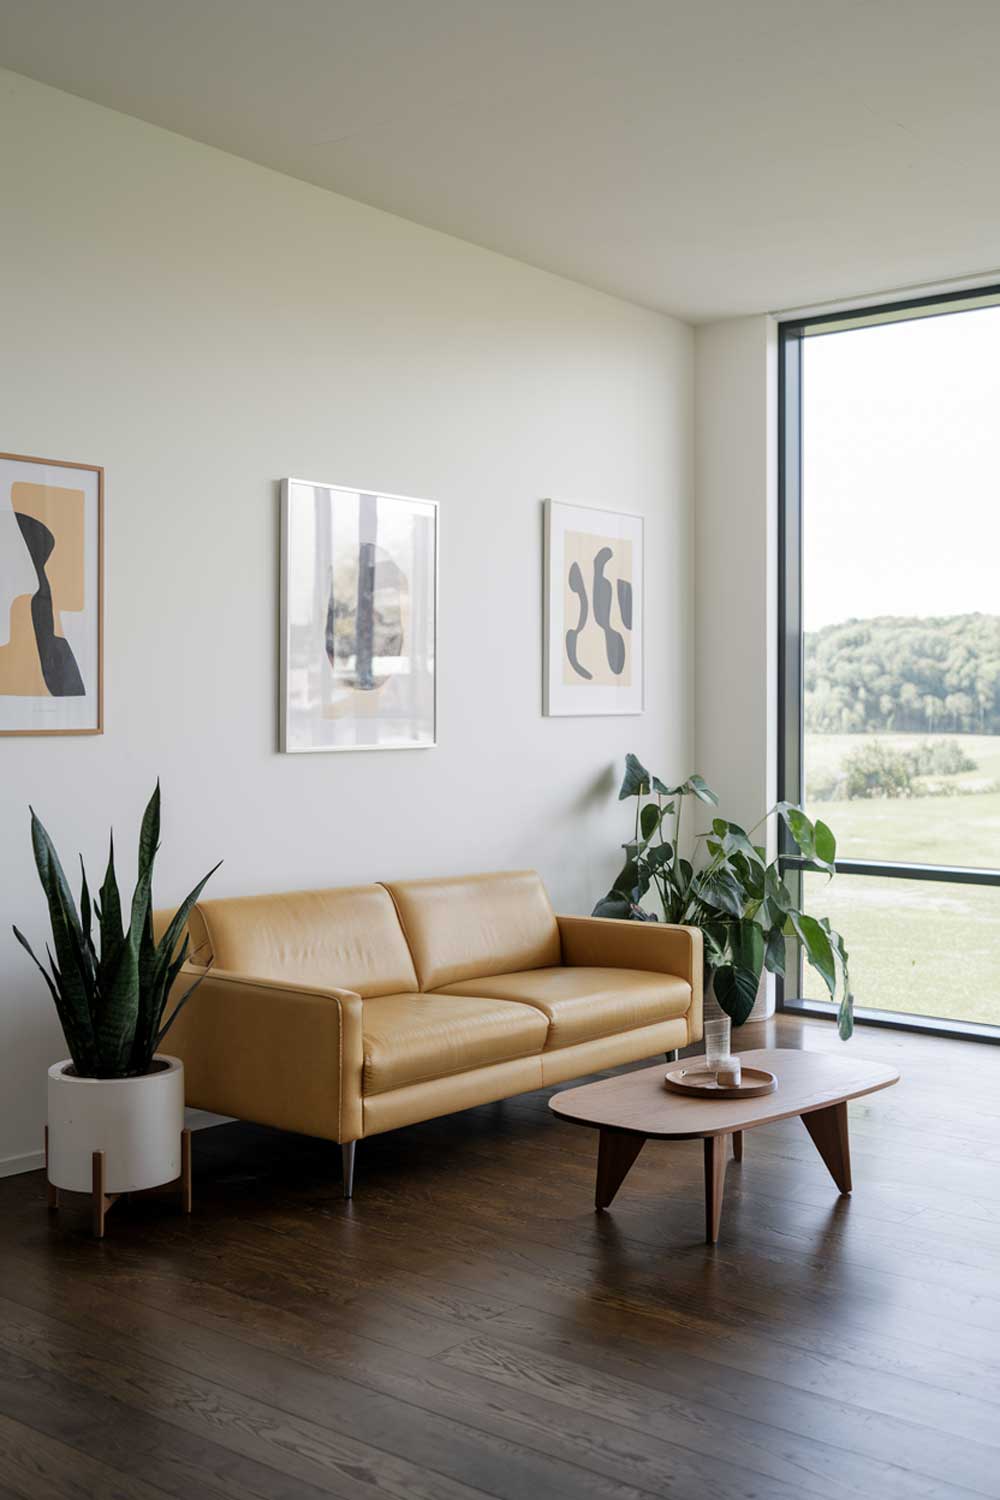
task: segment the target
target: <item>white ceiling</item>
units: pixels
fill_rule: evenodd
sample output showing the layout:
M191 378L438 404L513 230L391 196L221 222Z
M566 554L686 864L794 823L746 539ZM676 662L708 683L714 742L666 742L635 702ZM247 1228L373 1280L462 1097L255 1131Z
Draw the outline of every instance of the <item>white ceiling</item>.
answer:
M301 178L635 301L695 320L796 306L990 271L1000 265L1000 89L1000 2L994 0L675 0L0 0L0 63L24 74Z

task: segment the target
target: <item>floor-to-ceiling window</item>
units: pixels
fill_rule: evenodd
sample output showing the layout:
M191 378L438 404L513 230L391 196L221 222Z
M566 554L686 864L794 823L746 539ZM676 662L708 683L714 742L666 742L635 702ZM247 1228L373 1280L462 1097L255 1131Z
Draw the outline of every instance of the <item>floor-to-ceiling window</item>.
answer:
M815 916L828 917L847 942L857 1006L862 1010L955 1029L1000 1028L1000 304L1000 293L979 292L929 304L902 304L839 317L784 323L781 328L781 794L831 825L838 840L838 874L832 882L789 857L785 872ZM791 967L784 983L784 1003L823 1004L813 973Z

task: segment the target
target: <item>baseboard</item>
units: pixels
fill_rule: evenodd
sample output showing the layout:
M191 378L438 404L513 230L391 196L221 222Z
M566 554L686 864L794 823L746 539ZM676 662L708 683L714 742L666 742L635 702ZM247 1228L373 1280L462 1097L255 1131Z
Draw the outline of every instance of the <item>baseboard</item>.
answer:
M0 1159L0 1178L38 1170L44 1167L44 1149ZM231 1122L231 1118L196 1109L188 1109L185 1113L185 1123L191 1130L195 1131Z
M0 1159L0 1178L40 1169L44 1166L44 1151L40 1150Z

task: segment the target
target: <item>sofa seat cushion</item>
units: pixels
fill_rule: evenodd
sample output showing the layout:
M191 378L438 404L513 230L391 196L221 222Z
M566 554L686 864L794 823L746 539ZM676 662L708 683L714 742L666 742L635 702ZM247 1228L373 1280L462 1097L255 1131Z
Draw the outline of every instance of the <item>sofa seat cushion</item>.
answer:
M540 1054L546 1043L547 1021L537 1008L492 998L403 993L369 998L364 1001L363 1035L364 1058L363 1087L367 1096L501 1062Z
M691 1003L691 990L688 982L669 974L619 968L559 966L493 976L449 985L441 993L455 997L474 994L536 1008L546 1019L549 1026L546 1051L621 1033L685 1015Z

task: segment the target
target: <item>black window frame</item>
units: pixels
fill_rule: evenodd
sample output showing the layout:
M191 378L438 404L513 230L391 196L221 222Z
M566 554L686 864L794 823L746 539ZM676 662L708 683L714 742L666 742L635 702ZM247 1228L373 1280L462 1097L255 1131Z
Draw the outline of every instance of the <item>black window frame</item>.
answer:
M778 320L778 680L777 769L779 798L796 804L803 801L802 483L802 347L804 339L883 323L946 315L1000 304L1000 284L928 296L907 298L833 313L823 313ZM878 861L837 859L837 871L850 876L891 878L1000 887L1000 869ZM1000 1027L857 1007L855 1014L858 1024L1000 1044ZM776 980L776 1002L780 1012L835 1020L833 1006L801 998L802 954L790 953L789 978ZM797 904L801 902L803 871L809 868L782 827L779 837L780 866Z

